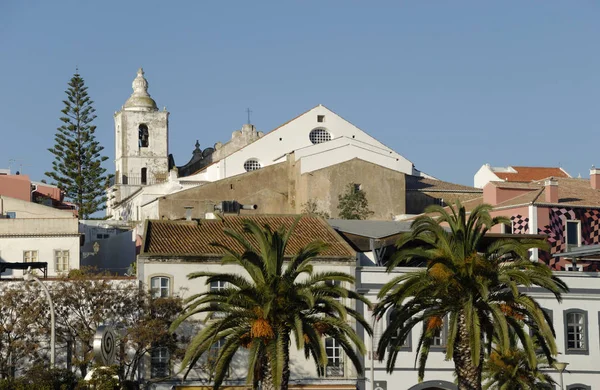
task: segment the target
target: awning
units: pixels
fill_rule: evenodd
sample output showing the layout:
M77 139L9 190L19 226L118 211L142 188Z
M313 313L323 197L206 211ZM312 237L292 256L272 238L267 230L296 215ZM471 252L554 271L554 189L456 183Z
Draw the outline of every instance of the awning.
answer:
M592 245L586 245L578 247L574 247L563 252L559 253L553 254L553 257L581 258L586 258L586 260L600 260L600 244L594 244Z

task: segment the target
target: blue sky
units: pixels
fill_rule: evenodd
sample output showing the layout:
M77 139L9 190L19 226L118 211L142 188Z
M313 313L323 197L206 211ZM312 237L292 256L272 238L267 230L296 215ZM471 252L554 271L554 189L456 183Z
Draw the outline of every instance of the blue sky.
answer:
M143 66L150 84L150 92L160 108L166 105L170 115L170 150L179 166L189 159L197 138L204 148L225 140L246 121L246 107L253 109L252 122L265 133L320 102L411 160L416 167L441 179L470 185L481 164L561 166L574 176L588 176L591 164L600 165L598 146L600 139L600 3L593 1L333 1L95 1L0 1L0 128L3 150L0 154L0 167L7 167L11 158L18 161L12 165L38 181L51 166L53 157L48 151L58 126L66 85L78 65L96 107L97 137L105 147L109 172L114 171L114 134L112 114L127 100L138 67Z

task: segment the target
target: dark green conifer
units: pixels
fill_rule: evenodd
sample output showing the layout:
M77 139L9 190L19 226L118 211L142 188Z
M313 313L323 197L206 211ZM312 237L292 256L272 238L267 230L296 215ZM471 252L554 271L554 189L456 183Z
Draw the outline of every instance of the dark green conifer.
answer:
M54 147L48 149L55 157L52 171L45 174L65 193L65 198L76 205L81 219L87 219L94 213L105 209L107 199L105 190L112 175L106 175L106 169L101 166L108 157L102 155L103 148L95 138L95 127L92 123L96 117L93 102L89 97L84 81L77 70L68 84L67 99L63 101L65 105L60 119L64 124L57 129Z

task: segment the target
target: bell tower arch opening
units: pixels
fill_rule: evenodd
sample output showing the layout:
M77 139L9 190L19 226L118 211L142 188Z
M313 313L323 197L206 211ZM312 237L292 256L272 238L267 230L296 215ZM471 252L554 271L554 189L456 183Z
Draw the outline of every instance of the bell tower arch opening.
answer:
M141 147L148 147L149 145L149 135L148 126L143 123L139 125L138 130L138 146Z

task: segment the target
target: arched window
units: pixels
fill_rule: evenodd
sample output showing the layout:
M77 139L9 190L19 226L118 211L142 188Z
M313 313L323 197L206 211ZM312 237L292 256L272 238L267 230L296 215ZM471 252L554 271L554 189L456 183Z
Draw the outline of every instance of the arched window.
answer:
M148 147L149 143L149 133L148 128L146 124L140 124L139 127L139 147Z
M586 385L582 384L573 384L567 386L567 390L590 390L592 389L591 386Z
M249 159L244 163L244 169L248 172L260 169L262 167L260 163L257 159L253 158Z
M325 142L330 141L332 138L331 134L324 128L314 128L309 134L309 139L313 144L317 144Z
M565 311L564 312L565 346L566 354L589 354L588 329L588 324L587 311L576 309L570 309Z

